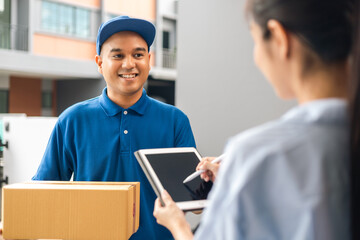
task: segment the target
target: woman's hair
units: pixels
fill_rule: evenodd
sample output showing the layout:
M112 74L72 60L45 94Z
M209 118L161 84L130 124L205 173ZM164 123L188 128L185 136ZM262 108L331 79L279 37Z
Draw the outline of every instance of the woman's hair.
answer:
M351 91L350 99L351 133L351 160L350 164L351 174L351 199L352 235L353 233L352 239L360 239L360 206L359 208L360 200L360 132L360 41L360 4L358 1L356 8L356 20L354 28L354 42L352 59L352 68L350 86L350 93Z
M278 20L286 30L296 35L304 45L310 49L325 63L333 63L345 61L348 57L352 48L353 20L354 0L247 0L247 15L259 25L263 31L263 35L265 39L272 37L267 27L267 24L270 19Z

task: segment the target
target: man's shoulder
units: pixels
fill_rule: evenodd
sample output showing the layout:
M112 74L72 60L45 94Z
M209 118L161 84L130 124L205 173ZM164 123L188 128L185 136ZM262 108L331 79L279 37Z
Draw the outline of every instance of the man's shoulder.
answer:
M178 114L185 115L182 110L181 110L177 107L173 105L166 103L163 102L158 100L151 97L149 97L149 98L151 105L152 108L158 110L158 111L171 112Z
M68 119L74 118L85 115L89 115L94 114L92 113L102 107L100 107L99 100L98 102L99 97L95 97L95 98L90 99L79 102L72 105L66 109L60 114L59 119L61 121Z
M156 107L161 108L167 109L168 108L173 109L171 108L176 108L176 107L172 105L159 100L152 97L148 96L148 98L151 104Z

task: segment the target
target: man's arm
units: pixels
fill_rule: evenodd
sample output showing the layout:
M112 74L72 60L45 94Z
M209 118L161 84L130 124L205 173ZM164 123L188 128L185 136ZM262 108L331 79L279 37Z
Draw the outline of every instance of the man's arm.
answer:
M193 133L191 127L190 122L186 115L182 113L181 117L177 119L179 121L176 123L175 130L175 147L195 147L196 149L196 145Z
M59 122L57 122L53 130L41 162L37 171L32 180L70 180L72 173L72 168L69 160L71 157L66 148L64 142L64 136L61 129Z

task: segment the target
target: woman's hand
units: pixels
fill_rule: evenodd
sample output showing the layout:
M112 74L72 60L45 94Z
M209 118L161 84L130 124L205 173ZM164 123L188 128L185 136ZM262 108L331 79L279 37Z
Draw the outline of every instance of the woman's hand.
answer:
M193 239L193 236L190 227L185 218L184 212L180 209L178 207L166 190L164 190L161 195L165 206L161 206L160 198L156 198L153 215L157 219L157 223L162 225L169 229L175 239Z
M196 168L196 170L204 170L206 171L199 176L203 179L203 180L207 182L210 180L213 182L215 181L220 165L220 162L216 163L210 163L216 158L214 157L204 157L201 162L200 162Z

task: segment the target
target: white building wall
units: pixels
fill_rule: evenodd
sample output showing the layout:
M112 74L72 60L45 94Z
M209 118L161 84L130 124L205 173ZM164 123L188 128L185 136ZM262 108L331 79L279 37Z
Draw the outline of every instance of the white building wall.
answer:
M176 11L177 1L175 0L158 0L159 8L161 16L162 15L176 15Z
M195 1L179 1L178 26L178 76L176 86L176 105L186 113L190 119L200 153L204 155L220 155L228 139L232 136L244 130L280 116L295 103L293 102L285 102L278 99L269 84L255 66L252 54L253 44L247 23L244 14L244 0L199 0Z

